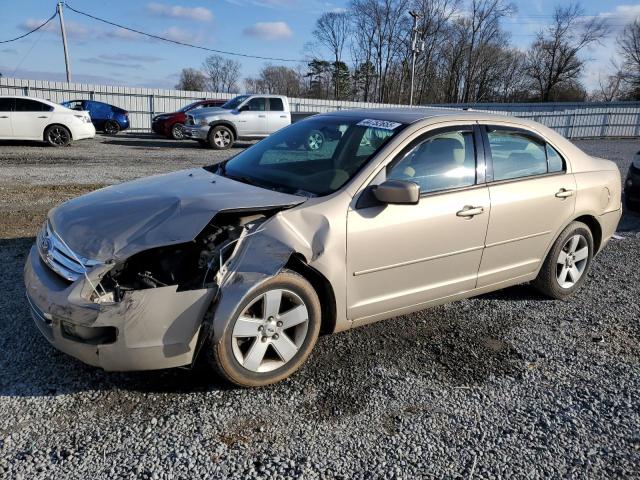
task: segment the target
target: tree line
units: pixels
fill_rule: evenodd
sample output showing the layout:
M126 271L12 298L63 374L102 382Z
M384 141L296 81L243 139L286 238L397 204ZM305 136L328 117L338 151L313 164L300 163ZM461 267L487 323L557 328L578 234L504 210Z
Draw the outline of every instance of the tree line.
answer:
M495 102L611 100L640 99L640 19L633 20L617 35L616 46L620 60L612 63L610 72L600 76L600 87L588 93L580 80L586 68L588 47L598 44L611 33L605 17L585 16L581 4L564 2L556 7L547 25L538 31L526 50L515 47L503 25L508 17L516 14L516 6L504 0L469 0L463 4L460 0L352 0L347 10L323 13L317 20L312 34L314 41L306 46L309 62L295 67L267 64L255 76L244 79L244 85L240 85L241 67L239 62L216 55L208 56L200 69L183 69L177 89L236 93L243 87L246 92L283 94L287 96L407 104L410 93L412 46L419 46L415 69L414 104ZM415 32L409 11L413 11L417 18Z

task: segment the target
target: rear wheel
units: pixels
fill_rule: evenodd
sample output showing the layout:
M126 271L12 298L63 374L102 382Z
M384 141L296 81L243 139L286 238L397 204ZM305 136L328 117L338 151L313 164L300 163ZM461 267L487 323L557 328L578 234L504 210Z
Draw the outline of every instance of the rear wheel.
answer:
M321 323L319 299L313 287L301 275L285 269L275 277L266 282L238 307L221 340L210 348L210 359L225 378L237 385L251 387L267 385L285 379L297 370L308 357L317 340Z
M47 143L52 146L57 147L62 147L66 146L70 144L72 139L70 131L65 127L61 125L52 125L45 130L44 138Z
M184 126L180 123L175 123L171 128L170 133L170 137L175 140L180 140L184 139L184 133L182 127Z
M106 134L111 135L115 135L120 132L120 127L118 123L114 121L108 120L110 121L105 122L104 131Z
M535 287L547 296L558 299L566 299L579 289L585 281L590 267L594 252L593 236L588 226L581 222L572 222L559 236L549 253L534 283Z
M234 140L234 136L232 131L228 127L221 125L219 125L212 128L209 133L208 138L208 142L211 147L217 150L225 150L230 148L233 144Z

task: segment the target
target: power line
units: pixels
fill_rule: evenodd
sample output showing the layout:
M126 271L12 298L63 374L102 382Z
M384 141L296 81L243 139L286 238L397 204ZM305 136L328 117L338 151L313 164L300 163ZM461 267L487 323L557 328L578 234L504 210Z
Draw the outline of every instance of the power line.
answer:
M7 43L19 40L37 31L46 25L51 21L57 16L57 10L50 18L40 25L28 32L24 34L14 38L7 40L0 41L0 43Z
M226 55L272 61L300 63L308 63L308 60L291 59L260 56L220 50L192 44L167 38L157 35L148 33L119 24L75 9L65 2L65 6L70 10L76 13L113 26L155 39L179 45Z

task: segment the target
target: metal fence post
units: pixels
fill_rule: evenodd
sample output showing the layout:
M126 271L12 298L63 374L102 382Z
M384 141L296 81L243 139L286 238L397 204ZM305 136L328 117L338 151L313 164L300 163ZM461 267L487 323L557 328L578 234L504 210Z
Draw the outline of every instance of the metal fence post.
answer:
M603 113L601 129L600 130L600 135L601 137L605 137L607 136L607 132L609 120L609 112L604 112L606 113Z
M150 120L149 127L150 127L152 123L154 115L155 115L155 96L156 95L153 94L149 95L149 105L150 113L149 122Z

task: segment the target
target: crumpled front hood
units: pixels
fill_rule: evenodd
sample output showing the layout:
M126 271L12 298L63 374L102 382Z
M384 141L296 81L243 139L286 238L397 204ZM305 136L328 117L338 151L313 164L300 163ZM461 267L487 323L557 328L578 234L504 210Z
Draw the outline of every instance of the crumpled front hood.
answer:
M303 203L307 198L277 192L241 183L209 172L201 167L141 179L101 189L65 202L49 213L49 219L54 230L74 252L86 258L100 261L121 260L141 251L157 247L187 242L194 239L217 213L224 210L265 209L271 207L287 207Z

